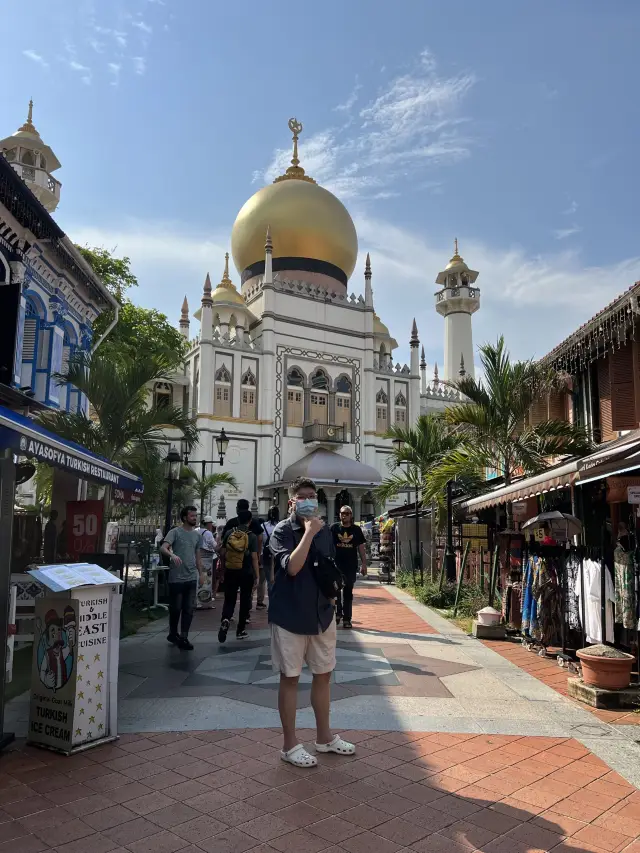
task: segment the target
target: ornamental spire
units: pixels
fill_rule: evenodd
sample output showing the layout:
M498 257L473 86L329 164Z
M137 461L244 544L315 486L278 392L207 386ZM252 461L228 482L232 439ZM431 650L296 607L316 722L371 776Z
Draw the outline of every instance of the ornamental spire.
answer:
M371 278L372 274L370 259L370 255L368 251L366 258L365 267L365 278Z
M415 318L413 320L411 335L410 344L411 348L416 348L419 344L418 332L417 325Z
M272 254L273 246L269 224L267 226L265 242L265 251Z
M466 374L466 373L464 361L464 356L462 352L461 354L459 376L463 379Z
M225 263L223 275L218 287L229 289L235 289L234 285L230 278L229 273L229 254L228 251L225 255Z
M421 358L420 365L421 369L426 370L426 359L424 345L423 345L421 349Z
M293 135L293 155L291 160L291 164L283 175L275 178L274 183L293 179L306 181L316 184L315 180L305 174L305 170L299 165L298 150L298 138L303 129L303 124L294 117L289 119L288 126Z
M23 125L18 129L18 132L25 132L29 133L38 137L40 136L38 132L33 123L33 101L34 100L30 99L28 109L28 114L27 119Z
M188 318L188 314L189 310L187 296L185 295L182 306L181 311L182 317L184 318Z

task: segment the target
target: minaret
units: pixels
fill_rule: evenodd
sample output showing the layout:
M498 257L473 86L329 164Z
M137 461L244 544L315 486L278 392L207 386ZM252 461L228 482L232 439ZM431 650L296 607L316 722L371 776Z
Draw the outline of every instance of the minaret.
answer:
M198 405L199 413L213 414L214 361L213 330L213 306L211 278L207 272L201 301L200 332L200 353L198 399Z
M53 151L42 139L33 122L33 100L29 101L27 121L12 135L0 140L0 152L27 184L29 188L50 213L56 209L60 199L60 182L51 174L62 166Z
M480 273L470 269L458 252L458 242L456 238L454 254L444 271L438 274L435 282L443 288L436 292L436 309L445 319L445 345L444 378L445 382L456 382L459 378L459 366L461 357L466 367L466 375L474 377L474 357L471 316L480 308L480 290L472 286Z
M185 338L189 339L189 329L190 325L188 301L187 302L187 297L185 294L184 300L182 306L180 319L179 324L179 331Z
M427 366L425 354L424 345L421 350L420 370L421 378L421 394L427 394L427 383L426 372Z
M365 306L373 308L373 294L371 282L372 275L370 259L369 253L367 253L365 265Z
M417 325L414 317L410 340L410 369L409 392L409 424L415 424L420 414L420 379L419 356L419 341Z
M267 226L265 237L265 266L263 278L261 330L262 354L258 394L258 419L270 424L274 423L276 394L276 338L275 327L276 299L280 296L273 282L273 269L272 265L273 245L270 226ZM273 463L275 448L275 439L270 429L270 436L261 439L260 450L258 454L258 482L266 483L271 481L273 474ZM261 511L266 512L268 507L261 505Z

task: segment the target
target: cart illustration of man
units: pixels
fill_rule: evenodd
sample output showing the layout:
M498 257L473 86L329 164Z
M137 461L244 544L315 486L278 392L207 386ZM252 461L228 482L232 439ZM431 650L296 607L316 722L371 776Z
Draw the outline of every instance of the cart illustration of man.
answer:
M43 630L41 622L38 626L40 633L38 648L38 663L40 678L43 685L54 692L61 689L68 681L73 671L77 633L76 616L73 608L66 606L62 618L55 609L48 610L45 616L45 624Z

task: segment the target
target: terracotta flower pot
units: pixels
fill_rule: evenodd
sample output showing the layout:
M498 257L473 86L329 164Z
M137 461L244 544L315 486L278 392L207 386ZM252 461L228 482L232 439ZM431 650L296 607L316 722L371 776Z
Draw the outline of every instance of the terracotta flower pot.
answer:
M584 683L598 688L610 690L619 690L628 687L630 682L631 669L635 658L630 654L618 653L624 657L612 657L590 654L588 649L577 650L577 655L582 665L582 676Z

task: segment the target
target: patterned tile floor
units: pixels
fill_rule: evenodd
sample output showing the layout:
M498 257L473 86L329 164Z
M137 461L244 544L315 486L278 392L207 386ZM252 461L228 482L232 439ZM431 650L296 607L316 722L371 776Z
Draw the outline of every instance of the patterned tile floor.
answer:
M340 632L332 711L334 724L358 745L355 758L319 755L320 767L306 772L281 763L265 611L253 611L250 640L244 645L232 637L222 649L215 640L219 611L197 613L194 625L195 650L190 656L168 647L161 623L122 643L120 741L67 758L25 746L22 740L0 758L0 853L303 853L534 853L568 851L640 853L640 767L640 730L633 725L612 726L562 696L562 670L519 649L499 649L477 642L397 590L368 583L358 587L353 632ZM24 699L10 704L7 715L19 726L24 718ZM300 725L312 724L302 684ZM312 750L313 730L300 730L300 735Z

